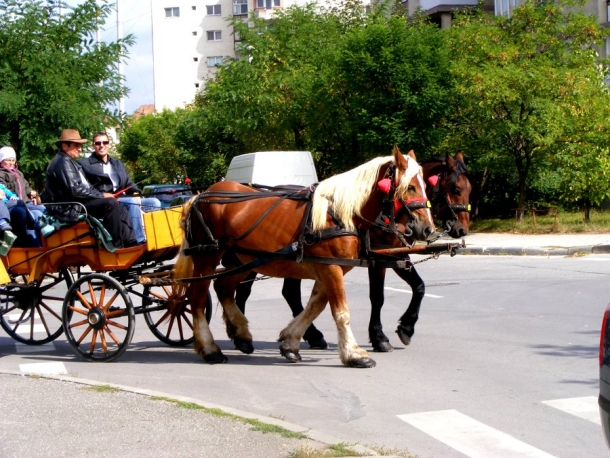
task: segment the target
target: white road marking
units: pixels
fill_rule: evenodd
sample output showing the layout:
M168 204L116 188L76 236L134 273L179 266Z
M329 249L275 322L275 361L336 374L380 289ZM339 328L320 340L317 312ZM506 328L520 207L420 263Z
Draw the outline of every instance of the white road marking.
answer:
M20 371L24 373L42 375L64 375L68 374L68 373L63 363L59 362L48 362L44 363L21 364L19 365Z
M384 287L384 289L392 291L400 292L405 293L412 294L412 291L410 290L393 288L391 287ZM425 294L425 297L436 298L442 298L443 296L434 295L430 294Z
M471 458L521 458L525 457L540 458L552 458L553 456L531 446L509 435L488 426L455 410L426 412L398 415L400 419Z
M543 401L541 403L568 413L578 417L592 422L601 425L601 422L598 403L598 398L594 396L589 396L587 397L571 398Z

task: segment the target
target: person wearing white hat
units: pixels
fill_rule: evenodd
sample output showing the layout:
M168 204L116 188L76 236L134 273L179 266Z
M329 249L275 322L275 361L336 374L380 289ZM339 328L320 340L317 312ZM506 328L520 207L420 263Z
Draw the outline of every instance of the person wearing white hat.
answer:
M17 238L14 246L25 247L41 247L41 242L40 237L37 231L38 227L37 222L38 218L47 210L42 206L36 205L30 200L29 196L32 191L29 186L22 173L16 170L16 154L14 149L10 146L5 146L0 149L0 189L3 190L1 194L10 213L10 220Z
M23 200L34 217L37 221L46 211L45 207L40 204L40 198L35 190L33 190L21 171L17 168L16 153L13 147L9 146L0 147L0 183L4 184L7 188L17 195L19 199Z

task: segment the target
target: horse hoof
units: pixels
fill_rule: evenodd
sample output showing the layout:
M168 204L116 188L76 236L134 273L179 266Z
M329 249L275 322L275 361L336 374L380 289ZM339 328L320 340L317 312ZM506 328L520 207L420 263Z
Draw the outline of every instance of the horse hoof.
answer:
M244 340L239 338L235 338L234 340L234 344L235 348L245 354L249 354L253 353L254 349L252 342Z
M380 342L376 342L372 343L374 353L375 352L392 352L394 349L392 345L387 341L382 341Z
M324 337L320 337L319 339L313 339L305 340L308 344L311 349L319 349L324 350L328 348L328 345Z
M291 351L280 347L280 352L282 356L286 358L289 362L296 363L301 361L301 357L298 352Z
M376 366L376 362L373 359L367 358L364 359L354 360L349 361L349 367L360 368L372 368Z
M220 364L225 363L229 360L228 359L225 355L220 352L218 353L213 353L208 355L204 355L203 358L207 363L212 364Z
M412 330L411 332L406 328L402 326L399 326L396 331L397 334L399 338L404 345L409 345L413 334Z
M315 329L313 325L308 328L303 337L304 341L308 344L311 349L327 349L328 345L322 333L316 328Z

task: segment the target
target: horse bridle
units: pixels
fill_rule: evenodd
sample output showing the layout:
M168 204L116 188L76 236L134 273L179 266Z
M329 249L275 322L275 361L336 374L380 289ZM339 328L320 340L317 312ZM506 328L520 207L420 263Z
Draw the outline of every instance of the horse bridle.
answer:
M448 210L451 214L452 218L448 218L444 223L448 226L447 229L450 230L453 225L458 221L458 213L471 211L471 207L470 203L466 204L452 204L449 192L442 192L447 174L446 172L442 172L437 175L438 179L436 183L433 187L431 193L432 210L433 218L438 218L443 211ZM454 172L455 178L455 182L463 174L459 172ZM441 192L444 199L440 201L438 198ZM445 185L446 188L452 182L448 182Z
M421 209L431 208L431 204L427 197L413 198L406 201L400 196L396 197L396 185L394 175L397 167L393 164L388 167L384 176L384 179L390 178L391 185L389 190L384 197L383 205L388 211L382 211L373 224L375 226L386 232L393 233L405 246L409 247L412 245L407 241L406 237L413 235L412 227L411 223L418 220L412 212ZM409 219L405 226L405 232L399 231L396 225L395 216L402 210L406 211ZM424 191L425 189L423 183L419 183Z

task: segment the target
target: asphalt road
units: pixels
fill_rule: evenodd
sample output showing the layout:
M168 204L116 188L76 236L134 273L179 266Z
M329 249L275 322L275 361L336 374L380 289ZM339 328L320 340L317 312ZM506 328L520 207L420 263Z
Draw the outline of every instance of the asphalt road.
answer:
M227 339L218 309L210 325L218 343L229 358L229 364L213 366L205 364L188 348L170 348L156 341L140 318L130 349L112 364L80 362L63 338L42 347L22 347L0 333L0 370L21 371L25 364L53 363L62 365L69 376L183 396L304 426L328 435L375 448L406 450L421 457L510 456L601 457L608 453L597 418L598 369L597 354L602 313L609 300L610 255L591 255L583 257L493 256L446 256L416 266L428 286L412 345L404 347L392 332L410 297L407 286L393 273L388 275L383 322L396 350L389 354L371 354L378 364L374 369L352 369L341 366L336 350L336 333L328 308L316 322L331 343L328 351L302 349L303 362L289 365L279 354L276 337L291 315L280 296L281 280L271 279L257 283L247 309L256 350L251 356L238 353ZM369 350L366 332L369 312L367 271L359 268L347 275L346 282L352 317L351 326L358 342ZM100 421L95 433L110 439L115 429L112 423ZM205 431L201 431L201 441L206 441Z

